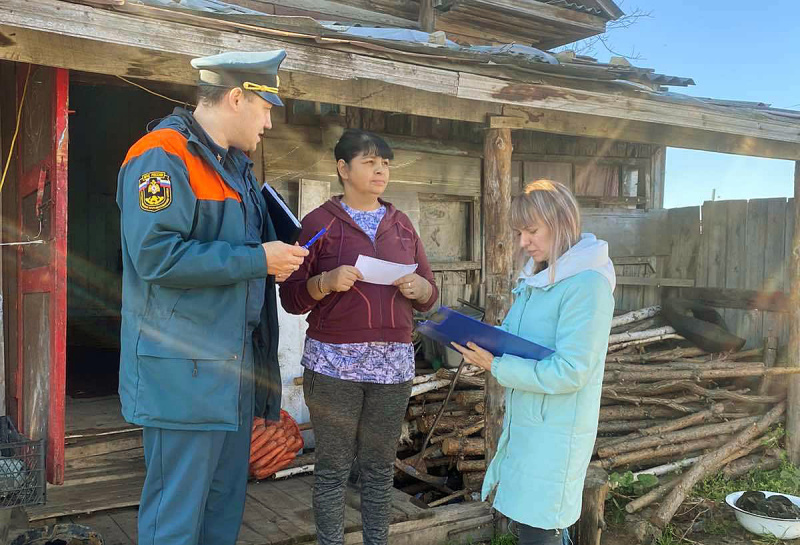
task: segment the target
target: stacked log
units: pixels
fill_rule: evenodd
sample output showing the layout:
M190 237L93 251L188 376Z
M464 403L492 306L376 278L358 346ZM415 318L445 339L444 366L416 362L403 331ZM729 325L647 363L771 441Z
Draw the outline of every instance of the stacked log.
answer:
M419 369L412 385L412 395L406 414L398 457L396 479L398 488L416 496L430 506L434 507L452 502L476 499L480 492L486 469L483 420L485 389L485 379L481 368L466 366L460 375L448 402L444 403L456 371L445 369ZM427 479L423 482L411 470L404 472L401 468L410 467L418 472L424 472L423 477L431 476L440 480ZM420 452L426 437L432 430L426 451ZM444 411L433 429L438 414L444 406Z
M625 507L631 514L659 500L663 503L651 521L657 526L665 526L696 481L721 471L726 476L738 475L759 464L770 468L778 463L769 427L784 421L786 391L777 377L800 370L775 365L774 339L768 339L767 350L759 348L730 353L711 354L683 339L662 317L657 305L615 317L609 339L596 444L590 471L658 475L664 483ZM420 370L414 382L396 465L398 487L432 506L477 498L486 471L483 411L484 379L479 368L466 368L449 400L445 401L455 372L448 370ZM445 409L423 453L423 442L441 409ZM685 474L672 477L679 470Z
M760 348L734 353L710 354L688 342L660 317L660 307L649 307L614 318L609 339L609 350L606 360L598 432L592 466L611 472L655 475L665 479L664 483L626 505L627 512L633 513L657 501L662 502L650 520L656 527L665 528L695 482L719 472L726 476L740 475L761 462L770 467L778 459L766 439L771 426L784 420L786 393L772 377L798 372L798 368L774 367L774 353L766 358L764 349ZM683 470L683 474L669 479L670 473ZM776 342L772 338L766 346L773 346Z

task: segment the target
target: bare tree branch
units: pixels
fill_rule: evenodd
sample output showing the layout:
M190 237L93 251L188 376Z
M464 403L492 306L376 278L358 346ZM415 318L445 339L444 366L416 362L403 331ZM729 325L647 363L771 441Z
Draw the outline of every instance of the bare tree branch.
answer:
M641 60L643 57L633 49L630 54L620 53L615 47L611 38L611 34L616 31L629 28L637 23L642 19L652 17L652 11L646 11L637 7L616 21L609 21L606 26L606 32L556 49L557 52L570 50L579 55L594 56L600 48L604 49L613 55L623 57L630 60Z

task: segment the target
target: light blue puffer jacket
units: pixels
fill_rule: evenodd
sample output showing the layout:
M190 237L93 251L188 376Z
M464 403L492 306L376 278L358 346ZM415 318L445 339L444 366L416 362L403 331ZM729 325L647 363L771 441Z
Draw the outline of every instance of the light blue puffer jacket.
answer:
M510 355L494 358L491 372L506 389L506 414L497 452L488 469L483 488L483 499L497 486L494 507L509 518L534 527L546 529L563 529L574 523L580 516L583 483L592 452L597 430L605 358L614 304L613 293L615 278L606 243L585 233L579 242L557 261L555 282L550 283L548 270L532 275L522 275L514 292L516 298L501 327L505 330L542 345L554 348L555 353L543 360L530 360Z

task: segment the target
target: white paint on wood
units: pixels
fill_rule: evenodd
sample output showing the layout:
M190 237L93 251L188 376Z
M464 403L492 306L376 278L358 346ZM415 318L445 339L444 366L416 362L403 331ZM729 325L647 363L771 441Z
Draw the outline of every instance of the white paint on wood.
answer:
M301 179L299 182L299 218L303 218L309 213L318 207L329 199L331 189L329 181L322 181L307 179Z

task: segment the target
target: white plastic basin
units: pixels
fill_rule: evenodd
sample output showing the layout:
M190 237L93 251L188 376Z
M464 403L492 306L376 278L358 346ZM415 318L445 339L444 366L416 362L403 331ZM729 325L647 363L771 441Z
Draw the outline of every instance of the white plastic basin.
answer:
M757 535L771 535L784 540L800 538L800 519L796 520L781 519L763 516L747 512L739 508L735 505L736 501L741 497L744 491L729 494L726 498L726 503L732 508L739 523L747 530ZM779 494L786 497L796 505L800 507L800 498L787 494ZM767 498L777 494L773 492L762 491Z

